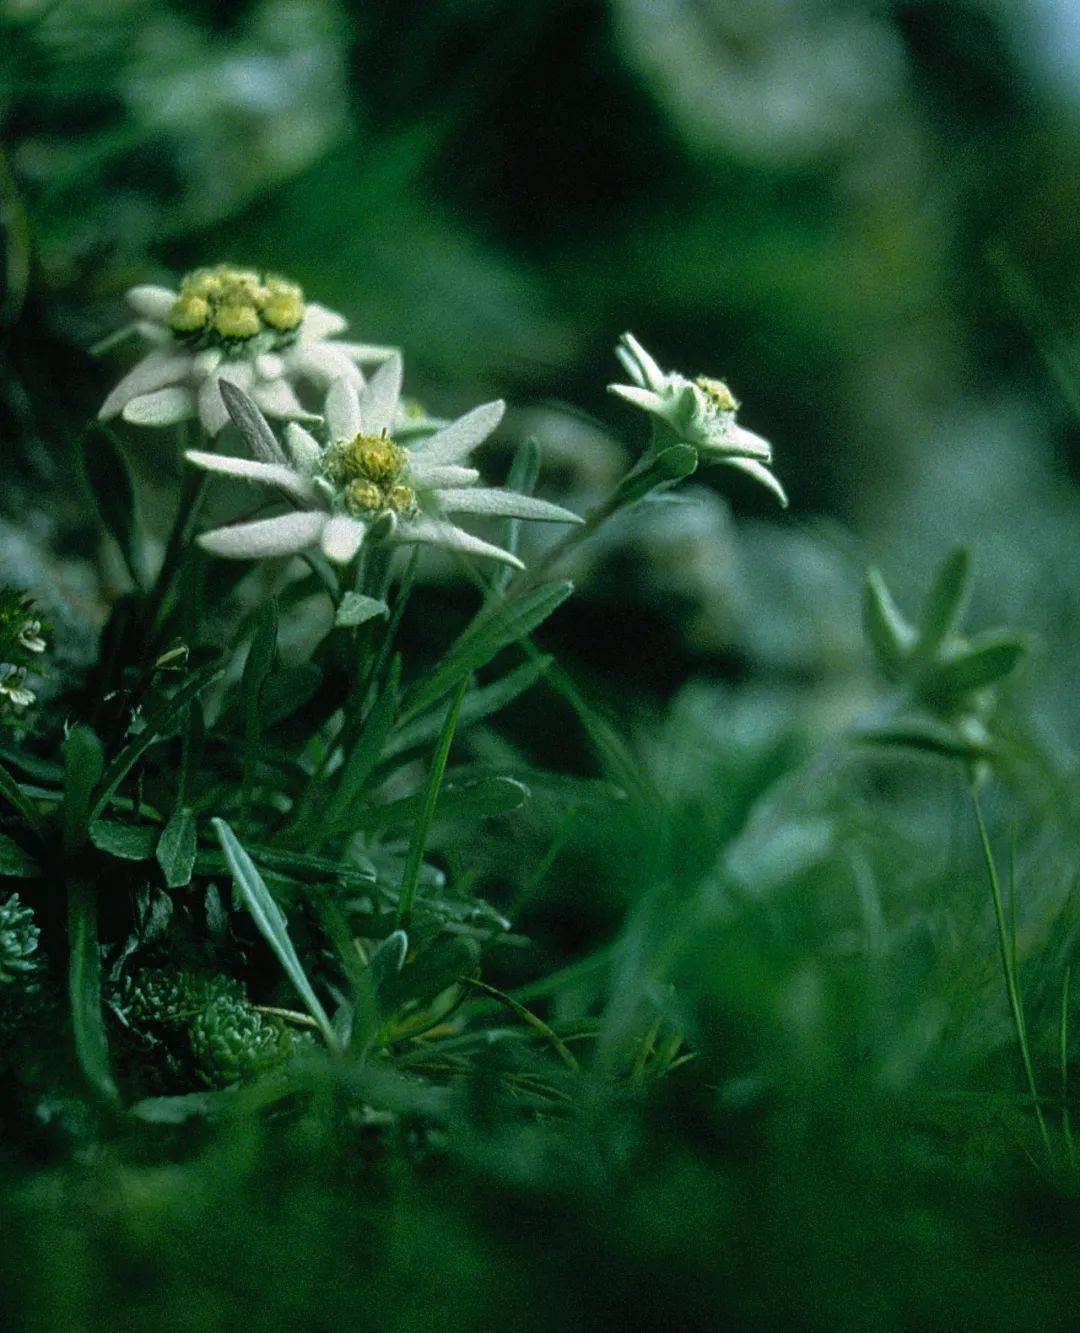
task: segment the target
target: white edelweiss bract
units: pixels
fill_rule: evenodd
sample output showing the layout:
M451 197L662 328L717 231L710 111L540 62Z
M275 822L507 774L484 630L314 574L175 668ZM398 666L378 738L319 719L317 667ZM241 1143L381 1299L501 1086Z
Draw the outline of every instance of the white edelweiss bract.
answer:
M672 437L670 442L691 445L704 461L724 464L741 470L770 489L785 508L788 502L784 488L770 469L772 449L767 440L737 424L736 415L739 405L725 382L700 375L693 381L678 372L665 372L630 332L624 333L616 346L616 355L634 384L609 384L609 391L650 414Z
M98 414L103 421L119 416L137 425L166 426L197 416L206 434L217 435L229 419L219 385L226 380L248 393L264 413L277 418L311 419L297 396L294 385L304 380L321 389L340 378L363 383L360 366L385 361L394 349L338 340L347 325L344 317L314 302L305 302L301 288L283 279L223 265L186 274L178 291L155 285L135 286L125 296L137 316L135 330L151 348L108 395Z
M209 553L232 558L291 555L316 547L334 563L349 563L366 540L442 547L523 567L514 555L459 528L448 515L467 514L577 523L580 517L554 504L512 491L477 486L479 472L467 464L469 455L501 422L505 406L500 400L477 407L409 449L395 442L390 432L399 410L403 363L395 354L361 388L351 379L337 379L328 392L325 411L328 442L324 445L295 421L287 426L283 451L245 393L230 384L224 391L232 417L259 456L257 461L189 450L187 460L206 470L267 486L295 506L289 513L222 527L202 534L197 541Z

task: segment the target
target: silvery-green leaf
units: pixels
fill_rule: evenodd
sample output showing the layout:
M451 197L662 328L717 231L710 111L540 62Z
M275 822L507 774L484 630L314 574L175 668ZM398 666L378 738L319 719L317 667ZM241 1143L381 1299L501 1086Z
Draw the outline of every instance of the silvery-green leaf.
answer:
M927 597L919 628L919 640L916 650L920 662L929 663L936 657L943 643L956 630L965 609L970 587L971 555L967 548L957 547L949 554L936 575Z
M194 815L190 809L182 808L175 811L158 840L155 856L160 866L167 886L171 889L183 887L190 883L197 851L197 827Z
M335 616L335 625L339 627L356 627L378 616L387 616L389 609L385 601L353 592L347 592L342 599Z
M880 572L876 569L870 569L866 576L863 593L863 618L864 628L884 672L889 679L898 679L915 641L915 632L907 623L895 604Z
M1017 637L1007 634L986 635L968 644L954 657L932 668L922 682L922 690L928 695L947 702L961 699L965 696L1002 680L1014 671L1027 653L1027 645Z
M771 491L776 497L783 508L787 508L789 503L785 490L777 477L762 463L755 459L743 457L726 457L715 459L748 475Z
M243 389L223 377L220 381L220 394L231 418L251 449L254 458L265 464L287 464L286 456L259 407Z
M118 859L137 861L152 859L159 831L157 827L149 825L134 825L102 820L98 820L90 825L89 834L91 843L97 848Z

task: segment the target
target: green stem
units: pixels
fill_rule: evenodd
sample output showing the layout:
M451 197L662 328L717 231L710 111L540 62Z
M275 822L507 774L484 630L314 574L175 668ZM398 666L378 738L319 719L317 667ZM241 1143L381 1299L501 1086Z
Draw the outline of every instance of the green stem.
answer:
M202 470L186 467L177 511L167 541L163 558L143 611L143 623L152 650L155 632L162 608L173 585L207 486L208 474ZM181 437L181 451L186 441Z
M1000 882L992 849L977 791L973 784L969 789L978 827L981 845L990 883L998 935L999 948L1008 998L1026 1080L1049 1164L1054 1166L1054 1154L1037 1089L1026 1029L1021 996L1011 949Z

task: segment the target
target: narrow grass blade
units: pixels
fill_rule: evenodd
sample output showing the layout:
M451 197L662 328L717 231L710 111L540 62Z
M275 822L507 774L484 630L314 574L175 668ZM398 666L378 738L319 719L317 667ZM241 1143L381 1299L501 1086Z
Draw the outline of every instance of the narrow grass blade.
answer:
M23 792L19 784L6 767L0 764L0 795L14 808L28 828L40 837L45 838L47 831L47 823Z
M411 916L419 879L425 845L438 800L439 793L467 684L467 678L461 681L456 695L447 712L429 772L422 807L415 824L409 848L396 915L396 923L407 929Z
M464 984L484 993L509 1009L522 1021L539 1033L550 1043L562 1062L569 1068L576 1071L579 1067L577 1060L559 1036L545 1023L517 1000L504 992L476 978L462 976L458 979Z
M96 819L112 797L122 781L138 761L169 730L192 701L223 674L223 669L217 662L211 662L191 673L174 696L148 718L143 730L136 739L119 753L106 770L101 788L90 814L90 820Z
M402 717L403 722L409 721L440 698L467 676L490 661L503 649L528 636L570 596L574 585L565 581L545 584L513 601L489 607L482 611L457 639L437 667L415 685L408 695Z
M288 933L286 919L268 889L253 861L224 820L215 817L212 822L237 889L260 931L275 954L316 1023L328 1047L335 1052L340 1052L339 1042L328 1017L304 971Z

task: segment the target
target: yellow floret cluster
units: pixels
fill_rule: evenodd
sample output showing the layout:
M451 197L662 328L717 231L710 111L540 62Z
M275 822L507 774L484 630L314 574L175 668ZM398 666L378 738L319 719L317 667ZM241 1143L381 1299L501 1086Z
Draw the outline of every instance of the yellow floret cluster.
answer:
M341 491L347 511L356 515L370 515L388 510L395 513L405 513L415 508L416 498L413 488L402 480L408 457L406 450L385 435L377 436L359 434L355 438L332 445L328 451L324 466L325 475Z
M282 278L225 265L195 270L184 277L168 318L169 327L180 338L204 344L234 344L266 334L270 343L286 343L295 333L304 317L304 299L301 287Z
M695 381L696 386L704 393L713 407L722 412L733 412L738 410L739 404L726 383L721 380L704 376L698 376Z

